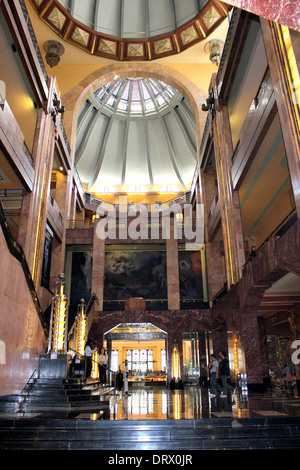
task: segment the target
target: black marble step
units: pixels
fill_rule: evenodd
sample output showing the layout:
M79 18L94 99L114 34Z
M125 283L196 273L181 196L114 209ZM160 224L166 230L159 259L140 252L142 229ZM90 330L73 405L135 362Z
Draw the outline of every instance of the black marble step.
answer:
M104 385L97 380L87 381L82 381L78 379L69 379L35 378L28 382L22 393L5 397L0 397L0 411L26 411L37 408L42 409L53 408L80 407L78 406L109 408L110 403L110 399L114 391L113 387L108 385Z
M296 449L300 447L300 424L298 419L289 418L281 419L226 419L196 420L128 421L115 421L103 420L91 421L87 419L41 419L37 418L29 419L0 420L0 449L45 449L52 450L59 449L82 450L87 449L132 450L188 450L223 449Z

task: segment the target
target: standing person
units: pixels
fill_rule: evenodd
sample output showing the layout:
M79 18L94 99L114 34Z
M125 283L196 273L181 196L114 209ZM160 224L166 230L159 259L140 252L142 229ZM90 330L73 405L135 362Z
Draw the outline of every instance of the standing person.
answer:
M119 391L121 391L123 386L124 377L122 372L120 368L119 369L118 374L116 376L116 385Z
M248 261L250 261L255 258L256 254L256 247L254 246L252 246L251 251L249 253L248 257Z
M90 378L92 369L92 356L95 351L95 349L92 349L92 344L90 340L88 340L86 344L85 350L86 366L86 379Z
M210 358L210 363L208 366L210 374L210 381L211 379L210 388L210 396L211 398L216 396L216 389L220 391L222 394L223 390L221 387L217 382L217 376L219 368L219 363L215 355L211 353Z
M102 347L99 354L98 359L100 366L99 368L100 378L101 383L104 384L106 383L106 370L107 366L108 358L107 354L104 348L105 347Z
M226 397L227 395L227 389L231 390L232 393L235 394L235 388L230 385L227 380L230 377L229 362L226 356L227 356L225 352L218 353L221 360L219 368L220 368L220 374L222 382L223 391L221 395L221 397Z

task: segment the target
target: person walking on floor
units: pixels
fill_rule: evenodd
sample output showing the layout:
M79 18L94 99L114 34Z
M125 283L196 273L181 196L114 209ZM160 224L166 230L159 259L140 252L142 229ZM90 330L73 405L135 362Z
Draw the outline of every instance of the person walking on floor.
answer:
M219 355L220 359L221 359L219 367L221 379L222 381L223 392L221 393L221 397L226 397L227 395L227 390L230 390L234 396L236 388L232 387L228 382L228 379L230 376L229 362L227 358L227 356L225 352L220 352Z
M215 355L211 353L210 358L210 363L208 367L210 374L210 397L212 398L216 396L216 389L222 393L224 391L221 387L217 382L217 378L219 367L219 363Z

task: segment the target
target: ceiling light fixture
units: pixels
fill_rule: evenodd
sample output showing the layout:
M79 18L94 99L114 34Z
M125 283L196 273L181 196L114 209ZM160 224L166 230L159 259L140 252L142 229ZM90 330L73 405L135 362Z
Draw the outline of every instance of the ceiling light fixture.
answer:
M224 43L222 40L214 39L205 44L204 50L209 56L210 61L215 65L219 66L222 53L223 49Z
M47 63L51 68L55 66L59 63L61 57L65 51L65 49L63 45L59 42L54 40L50 40L45 42L43 47L45 52L46 52L46 61Z

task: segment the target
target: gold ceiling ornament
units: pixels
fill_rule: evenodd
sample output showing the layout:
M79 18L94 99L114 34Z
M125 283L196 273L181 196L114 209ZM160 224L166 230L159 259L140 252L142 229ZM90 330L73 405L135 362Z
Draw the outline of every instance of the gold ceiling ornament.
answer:
M160 54L164 53L169 52L172 50L173 50L172 44L169 38L165 38L155 42L155 52L156 54Z
M51 12L48 17L48 21L51 23L60 31L62 30L66 20L66 16L57 8L55 6Z
M143 44L139 43L129 43L127 47L127 52L128 56L133 57L140 57L144 55L143 46Z
M194 26L191 26L185 30L181 32L181 39L183 44L186 45L195 40L199 37L196 30Z
M106 54L110 54L115 56L117 52L117 42L101 38L99 43L98 50L98 51Z
M95 30L96 19L85 18L81 15L76 14L72 16L66 2L55 0L29 0L40 18L65 41L83 49L90 54L122 61L145 60L149 61L166 56L180 53L211 34L222 21L226 19L231 6L218 0L209 0L203 8L195 10L195 17L190 19L185 24L183 21L174 26L174 30L151 36L141 39L140 32L132 33L130 38L121 36L121 32L109 27L109 24L102 25L103 32L99 26Z
M209 29L219 20L221 16L214 6L211 6L203 16L202 18L204 22L207 29Z
M89 33L78 27L76 27L72 36L72 39L78 43L87 47L88 45L89 40L90 36Z

